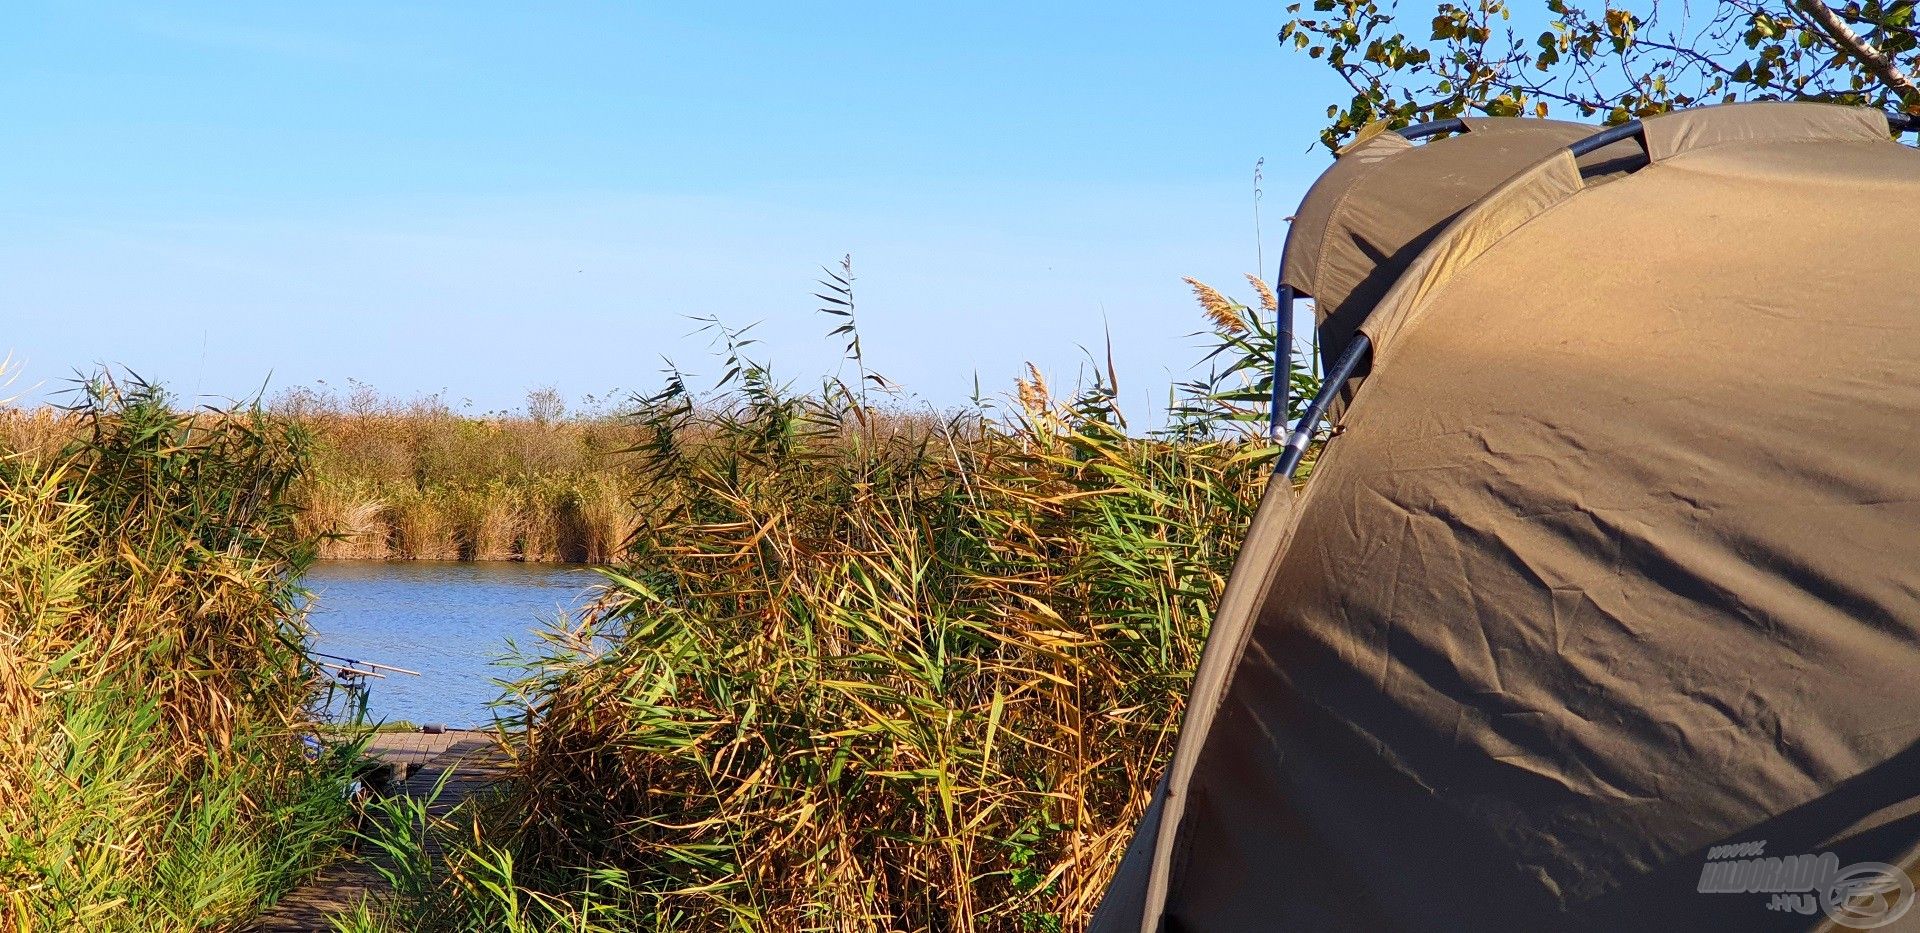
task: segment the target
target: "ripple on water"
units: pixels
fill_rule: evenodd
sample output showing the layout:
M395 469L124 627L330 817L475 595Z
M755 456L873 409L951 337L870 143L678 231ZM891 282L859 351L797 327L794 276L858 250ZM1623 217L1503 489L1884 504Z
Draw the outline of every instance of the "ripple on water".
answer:
M512 673L495 663L508 652L508 639L528 650L536 646L532 632L565 611L581 607L600 577L588 567L506 562L321 561L306 575L305 584L312 593L311 619L317 651L421 671L421 677L394 675L373 682L369 710L376 720L446 723L452 727L491 723L492 714L486 705L501 692L492 681Z

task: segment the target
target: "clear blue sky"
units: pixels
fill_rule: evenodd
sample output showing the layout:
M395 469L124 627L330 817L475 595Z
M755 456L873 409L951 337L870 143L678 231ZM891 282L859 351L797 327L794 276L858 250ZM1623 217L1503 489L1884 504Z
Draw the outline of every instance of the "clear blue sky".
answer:
M974 382L1000 393L1028 359L1067 382L1110 323L1129 407L1156 406L1193 360L1197 315L1180 277L1191 274L1247 295L1239 274L1256 269L1251 170L1265 156L1265 276L1272 277L1287 214L1328 157L1311 146L1326 105L1341 93L1324 67L1277 46L1282 2L1075 4L205 3L12 3L0 17L0 351L15 354L17 394L101 361L128 365L187 394L245 395L270 377L274 387L357 378L398 396L442 390L483 410L519 405L526 387L552 383L568 394L653 387L664 354L706 377L718 373L687 315L754 322L779 375L809 379L833 363L810 286L820 264L854 253L867 353L874 367L939 405L964 401Z

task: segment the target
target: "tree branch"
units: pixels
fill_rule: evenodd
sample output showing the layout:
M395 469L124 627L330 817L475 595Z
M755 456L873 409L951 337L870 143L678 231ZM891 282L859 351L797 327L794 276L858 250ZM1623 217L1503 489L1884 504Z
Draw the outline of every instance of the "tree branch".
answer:
M1898 66L1877 48L1859 37L1836 12L1819 0L1793 0L1793 5L1804 13L1844 52L1859 60L1865 68L1903 100L1910 102L1920 97L1920 90Z

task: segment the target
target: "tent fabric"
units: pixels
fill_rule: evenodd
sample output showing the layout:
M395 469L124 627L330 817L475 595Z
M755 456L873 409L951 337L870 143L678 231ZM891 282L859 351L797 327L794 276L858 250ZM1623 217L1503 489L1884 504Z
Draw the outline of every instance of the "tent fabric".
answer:
M1872 109L1823 105L1769 102L1704 108L1651 117L1644 121L1648 158L1660 162L1677 154L1723 144L1751 141L1834 141L1887 142L1890 130L1884 113Z
M1448 221L1510 175L1593 132L1590 126L1553 120L1506 118L1470 118L1467 132L1417 146L1395 133L1382 133L1344 153L1309 191L1293 219L1286 245L1282 283L1314 298L1321 353L1328 363L1337 358L1366 314L1404 268Z
M1916 865L1920 828L1920 432L1920 309L1901 235L1920 204L1920 153L1887 139L1884 117L1822 105L1732 105L1647 120L1648 166L1605 184L1590 184L1565 152L1544 156L1462 214L1420 252L1361 326L1377 346L1373 369L1301 494L1281 482L1269 491L1218 611L1173 761L1092 928L1098 933L1310 929L1808 928L1825 917L1769 910L1766 895L1699 894L1695 888L1712 845L1764 841L1769 856L1834 852L1842 861Z

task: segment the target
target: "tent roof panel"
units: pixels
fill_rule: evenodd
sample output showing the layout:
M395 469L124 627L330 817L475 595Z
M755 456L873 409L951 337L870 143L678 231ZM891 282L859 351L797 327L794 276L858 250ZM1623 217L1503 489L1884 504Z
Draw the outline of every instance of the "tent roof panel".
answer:
M1550 153L1594 132L1589 125L1550 120L1475 118L1467 120L1468 132L1416 145L1393 133L1383 133L1343 154L1309 191L1295 215L1287 241L1282 283L1314 298L1323 355L1336 357L1367 312L1432 236L1461 211L1505 179Z
M1818 143L1828 146L1867 145L1883 159L1903 160L1920 154L1890 140L1884 114L1867 109L1808 103L1750 103L1715 106L1652 117L1645 121L1647 145L1654 166L1703 157L1706 152L1728 147L1714 158L1719 172L1776 171L1797 163L1818 174L1824 184L1840 184L1850 177L1874 185L1907 184L1911 172L1870 160L1867 168L1849 168L1855 161L1836 157L1829 166L1818 150L1797 148L1798 144ZM1562 150L1506 180L1445 229L1427 240L1427 248L1405 265L1401 275L1355 325L1374 342L1374 365L1380 365L1395 337L1424 302L1491 245L1538 214L1593 186L1591 178L1582 176L1582 163ZM1611 225L1662 225L1663 211L1610 218ZM1696 236L1721 236L1725 230L1697 230ZM1822 210L1823 204L1806 204L1801 210Z
M1663 161L1679 154L1729 143L1760 141L1829 141L1888 142L1890 131L1886 115L1873 109L1827 104L1775 102L1754 103L1706 107L1649 117L1643 123L1648 155L1653 162Z

